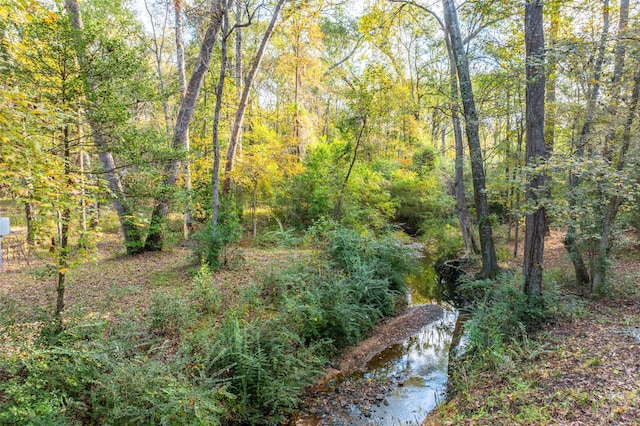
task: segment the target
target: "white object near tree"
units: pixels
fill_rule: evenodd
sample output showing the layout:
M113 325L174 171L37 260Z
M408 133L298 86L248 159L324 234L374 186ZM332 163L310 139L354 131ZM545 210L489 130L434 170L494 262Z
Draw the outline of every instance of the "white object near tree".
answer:
M10 219L7 217L0 217L0 273L2 270L2 249L1 245L3 237L10 234Z

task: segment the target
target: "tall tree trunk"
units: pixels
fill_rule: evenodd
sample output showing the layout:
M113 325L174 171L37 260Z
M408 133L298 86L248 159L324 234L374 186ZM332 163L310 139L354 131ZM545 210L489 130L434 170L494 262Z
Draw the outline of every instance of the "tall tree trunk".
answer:
M180 95L180 104L182 104L187 92L187 86L185 66L184 38L182 28L182 0L174 0L174 13L175 31L176 53L176 61L178 80ZM185 158L182 163L183 167L185 189L187 196L186 209L183 220L183 235L185 239L188 239L193 231L192 206L192 200L191 191L192 187L191 176L191 167L189 158ZM183 145L184 153L188 156L190 149L190 141L188 127L184 136Z
M470 154L474 191L474 196L478 220L482 260L482 269L479 275L483 278L495 278L499 272L486 193L485 175L482 152L479 135L479 124L470 75L467 57L459 27L456 8L453 0L442 0L446 27L450 37L460 85L465 121L465 125Z
M609 0L604 0L603 9L603 28L598 48L590 90L588 96L588 102L584 120L575 152L576 158L583 158L585 154L585 148L590 136L594 117L597 100L599 95L602 71L606 50L606 42L608 38L609 26ZM585 285L589 284L591 280L590 274L585 263L578 244L577 237L577 230L573 218L569 224L564 239L564 244L574 267L577 283ZM577 203L576 195L575 193L580 184L580 180L576 173L571 173L569 180L569 207L571 211L575 210Z
M188 135L188 129L196 104L204 78L209 67L214 46L222 25L223 16L226 11L226 0L215 0L212 4L209 23L202 42L198 58L188 82L185 96L181 102L176 121L172 143L172 148L176 151L184 153L185 139ZM165 223L169 208L170 197L168 191L175 186L178 175L180 159L176 158L167 164L164 171L164 187L160 192L155 205L150 222L149 232L145 245L145 250L152 251L158 251L162 249L164 240Z
M68 247L69 235L69 225L71 217L71 210L67 205L62 211L58 210L58 241L56 254L57 268L57 288L56 309L55 313L58 318L64 309L64 299L66 275L69 265L69 251ZM71 155L70 144L69 125L65 125L63 129L63 153L64 171L63 178L65 187L69 189L71 178Z
M563 0L550 0L549 5L550 24L549 27L549 53L546 59L547 63L545 104L545 145L548 150L547 157L549 158L553 149L555 141L556 111L556 94L557 72L557 51L558 35L560 27L560 7Z
M262 60L268 43L274 31L280 10L287 0L279 0L275 7L270 23L264 35L249 72L245 80L241 98L239 102L232 131L232 133L227 151L223 187L223 194L228 196L231 186L231 172L233 168L235 159L236 151L243 123L248 101L250 90Z
M462 130L460 122L458 101L459 99L459 94L456 69L454 57L449 36L445 30L445 37L449 60L449 69L451 90L450 93L450 106L454 136L455 144L455 189L456 207L458 214L461 231L465 246L465 256L479 253L474 229L469 216L466 200L464 182L464 150ZM444 136L442 149L443 155L445 150L444 141Z
M598 245L596 262L593 275L592 283L592 290L599 290L605 282L611 245L611 236L615 222L616 217L623 200L621 196L616 194L609 199L607 209L603 221L599 244ZM626 165L626 160L631 142L631 132L633 123L638 111L638 106L640 95L640 71L636 68L634 75L634 83L631 101L627 114L616 168L618 172L622 173ZM638 59L640 63L640 55Z
M219 219L219 210L220 204L219 200L220 174L220 151L219 130L221 111L225 85L228 53L227 50L227 39L229 28L227 13L223 20L223 36L221 42L221 59L218 84L216 90L216 100L214 114L212 137L213 153L212 190L212 214L211 231L214 235L216 233Z
M143 249L141 230L131 219L134 215L124 193L120 178L116 171L116 166L112 154L108 149L108 138L94 115L95 102L91 102L91 94L97 92L97 83L90 71L83 45L82 39L84 28L78 0L64 0L64 6L70 17L72 28L76 31L75 42L75 48L78 61L84 71L83 79L85 96L89 101L89 107L86 112L89 124L91 128L94 142L98 149L100 160L108 186L114 198L113 203L119 218L125 242L125 247L129 255L140 253Z
M239 104L241 102L243 89L243 72L242 68L243 54L242 50L243 42L243 28L241 24L244 18L244 14L242 6L243 0L236 0L236 18L235 39L235 73L236 97ZM242 153L242 134L244 129L243 125L239 130L238 141L236 151Z
M525 35L527 79L526 96L526 162L528 166L538 165L546 159L546 153L544 137L545 87L544 41L543 6L542 0L528 0L525 6ZM535 211L527 214L526 221L524 249L522 292L531 297L540 297L542 293L542 283L544 240L546 217L544 205L538 205ZM526 193L527 200L538 204L538 191L544 191L545 185L545 175L534 171L534 176L529 178Z

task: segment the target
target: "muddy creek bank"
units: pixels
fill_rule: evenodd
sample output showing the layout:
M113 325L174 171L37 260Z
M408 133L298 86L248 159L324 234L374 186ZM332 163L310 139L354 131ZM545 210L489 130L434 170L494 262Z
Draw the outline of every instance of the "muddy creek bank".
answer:
M448 352L457 316L454 310L434 304L422 304L408 308L405 313L378 326L370 337L335 360L336 369L329 369L325 378L309 391L300 414L291 424L300 425L401 425L420 424L428 412L444 398L447 378Z

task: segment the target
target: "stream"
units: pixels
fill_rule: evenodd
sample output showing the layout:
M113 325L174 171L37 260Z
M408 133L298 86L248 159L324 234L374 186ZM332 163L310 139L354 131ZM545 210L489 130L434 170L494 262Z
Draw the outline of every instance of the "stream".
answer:
M400 384L378 405L374 406L370 413L370 417L365 422L352 418L349 423L355 425L420 425L429 412L445 399L448 374L448 362L450 346L458 315L456 310L448 306L443 306L443 315L441 319L425 326L415 335L398 344L390 346L370 360L366 367L364 377L373 380L379 380L384 377L392 377Z
M442 308L442 316L437 320L427 324L409 338L390 346L373 356L362 371L340 378L325 390L325 397L330 400L340 394L339 387L350 387L354 396L353 401L334 404L330 414L320 413L309 421L295 424L319 425L390 426L403 425L420 425L432 409L445 399L448 376L448 364L451 344L459 345L461 325L457 310L445 302L436 301L436 275L432 265L426 262L423 270L409 280L410 292L408 296L409 305L436 304ZM376 394L366 404L360 401L357 394L366 395L370 383L381 384L383 391Z

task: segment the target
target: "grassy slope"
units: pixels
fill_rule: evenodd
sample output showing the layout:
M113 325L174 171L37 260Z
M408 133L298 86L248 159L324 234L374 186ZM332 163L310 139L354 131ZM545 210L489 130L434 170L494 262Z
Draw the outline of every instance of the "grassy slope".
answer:
M514 347L512 355L496 370L485 371L475 375L465 375L464 366L456 373L457 387L449 400L430 415L423 425L622 425L640 425L640 261L629 259L617 261L613 270L611 287L602 298L589 297L567 284L571 276L571 269L557 237L547 245L546 267L550 269L548 280L560 282L555 289L560 295L564 314L527 342Z

